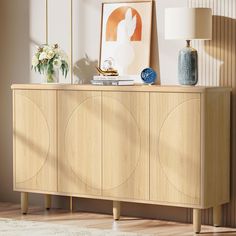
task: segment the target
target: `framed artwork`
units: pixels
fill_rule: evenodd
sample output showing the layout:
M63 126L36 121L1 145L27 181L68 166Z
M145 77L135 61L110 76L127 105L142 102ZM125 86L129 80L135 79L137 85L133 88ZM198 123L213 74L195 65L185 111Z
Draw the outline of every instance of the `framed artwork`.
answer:
M102 69L105 61L112 61L115 69L117 69L120 75L135 75L140 74L143 69L150 66L150 51L151 37L152 5L152 1L127 2L111 2L102 4L102 20L100 58L100 66Z

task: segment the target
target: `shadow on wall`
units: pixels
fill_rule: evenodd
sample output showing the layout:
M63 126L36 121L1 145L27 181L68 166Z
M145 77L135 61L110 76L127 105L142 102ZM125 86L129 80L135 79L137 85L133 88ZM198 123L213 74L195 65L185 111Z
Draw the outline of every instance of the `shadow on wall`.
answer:
M161 82L160 66L159 59L159 50L158 37L158 33L157 14L157 10L156 1L153 1L153 5L152 20L152 27L151 44L151 49L150 62L150 66L156 71L158 75L158 79L156 82L156 84L160 84Z
M98 61L96 60L92 61L88 56L87 53L84 58L81 59L75 63L73 69L73 73L75 76L76 80L74 80L74 83L77 84L90 84L90 82L93 77L93 76L97 74L96 66L98 65Z
M212 70L212 76L216 78L211 78L210 85L225 86L233 86L235 83L235 79L236 71L235 73L236 53L235 46L236 40L236 36L235 32L236 26L236 19L220 16L213 16L213 35L211 41L205 41L204 46L204 50L215 62L210 61L206 61L206 73L211 74L208 70ZM209 78L205 78L206 81L209 81ZM218 71L213 71L215 68Z
M213 37L211 41L205 42L204 47L205 52L211 57L209 61L210 62L206 62L206 72L200 72L201 76L205 76L205 82L209 81L210 86L211 85L232 87L231 120L231 198L230 196L231 202L224 207L223 212L223 223L225 226L236 227L236 222L232 219L236 219L236 213L234 208L236 200L236 134L236 122L235 124L236 116L236 19L220 16L213 16ZM203 223L208 224L212 224L212 211L207 210L205 213L206 217ZM212 75L208 70L212 70Z

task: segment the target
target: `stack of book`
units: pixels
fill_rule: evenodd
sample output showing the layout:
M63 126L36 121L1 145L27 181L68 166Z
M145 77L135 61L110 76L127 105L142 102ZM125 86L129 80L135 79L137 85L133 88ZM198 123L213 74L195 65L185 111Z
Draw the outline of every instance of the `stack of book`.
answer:
M97 75L93 77L93 80L91 80L91 84L95 85L99 85L116 86L125 86L134 85L134 78L131 76L109 76Z

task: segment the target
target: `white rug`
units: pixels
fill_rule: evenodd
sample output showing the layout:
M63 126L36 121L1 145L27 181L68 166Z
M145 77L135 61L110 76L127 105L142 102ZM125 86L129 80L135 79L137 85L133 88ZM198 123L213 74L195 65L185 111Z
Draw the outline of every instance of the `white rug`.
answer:
M108 230L102 230L87 228L82 228L74 226L59 225L55 224L40 222L17 220L4 219L0 219L0 236L153 236L155 235L145 234L131 233L119 232Z

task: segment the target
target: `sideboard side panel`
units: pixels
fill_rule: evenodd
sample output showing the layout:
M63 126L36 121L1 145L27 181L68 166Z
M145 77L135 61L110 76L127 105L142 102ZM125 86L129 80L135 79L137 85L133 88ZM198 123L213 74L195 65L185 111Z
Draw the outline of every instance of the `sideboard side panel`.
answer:
M207 92L205 96L205 141L205 155L203 159L204 163L203 162L204 190L204 207L206 208L219 205L225 203L229 202L230 184L230 92L220 92L212 90Z
M176 203L186 205L200 205L201 184L201 158L200 135L200 94L194 93L190 94L182 93L151 93L150 100L150 194L151 200L159 202L165 202L171 204Z
M57 191L57 162L56 137L57 133L56 114L56 91L30 90L16 90L14 93L14 151L14 190L23 191L29 191L31 190L55 192Z

